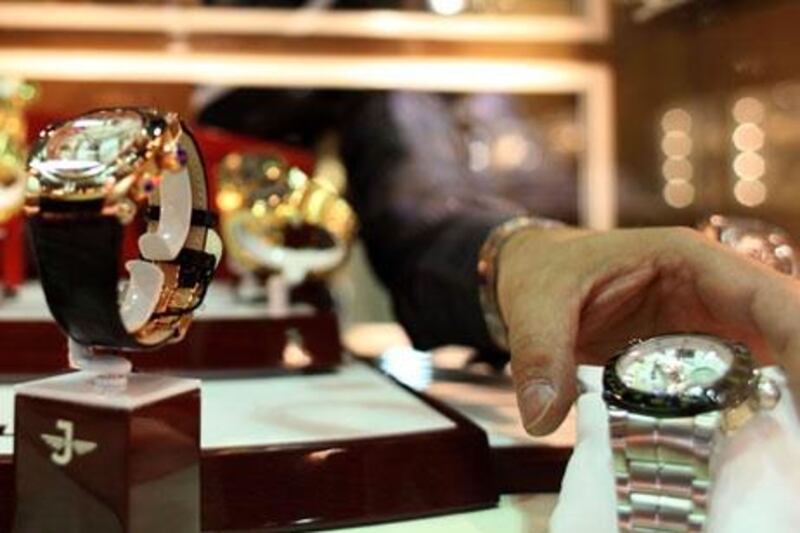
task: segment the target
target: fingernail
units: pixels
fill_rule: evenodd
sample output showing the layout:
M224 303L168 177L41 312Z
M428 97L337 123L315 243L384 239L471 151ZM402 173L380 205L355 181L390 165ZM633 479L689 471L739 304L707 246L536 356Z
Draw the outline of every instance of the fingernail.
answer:
M547 414L556 396L555 390L549 381L543 380L536 380L525 385L520 394L520 410L524 427L528 431L534 430L539 423Z

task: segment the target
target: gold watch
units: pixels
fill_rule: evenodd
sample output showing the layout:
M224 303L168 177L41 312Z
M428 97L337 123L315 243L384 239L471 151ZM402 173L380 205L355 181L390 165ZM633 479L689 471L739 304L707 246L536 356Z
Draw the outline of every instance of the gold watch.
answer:
M300 282L309 274L320 277L336 269L346 258L355 234L357 223L353 210L329 182L309 176L297 167L290 166L280 157L262 153L233 153L224 159L219 170L219 189L216 200L220 211L222 232L233 268L240 272L257 272L280 273L295 282Z

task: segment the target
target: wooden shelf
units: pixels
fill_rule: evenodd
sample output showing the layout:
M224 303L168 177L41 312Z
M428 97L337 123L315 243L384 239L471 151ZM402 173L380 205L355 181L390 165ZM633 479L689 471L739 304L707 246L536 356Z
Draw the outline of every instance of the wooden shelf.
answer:
M38 31L152 33L171 35L217 35L305 37L357 37L374 39L431 40L445 41L462 40L557 43L599 42L608 37L608 11L605 0L584 0L582 12L571 15L508 15L468 14L449 17L427 13L380 10L345 11L170 6L79 4L72 3L0 2L0 29Z
M582 92L609 75L605 66L583 62L550 60L480 59L444 57L346 56L225 53L206 53L189 50L155 51L31 48L6 48L0 54L0 75L37 80L114 81L136 82L187 83L246 86L308 87L458 91L542 92L547 93Z

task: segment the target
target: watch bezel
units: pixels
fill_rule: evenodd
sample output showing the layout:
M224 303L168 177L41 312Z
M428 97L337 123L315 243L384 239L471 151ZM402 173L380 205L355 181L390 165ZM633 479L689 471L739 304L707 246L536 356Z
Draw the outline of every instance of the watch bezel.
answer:
M732 408L746 401L752 394L756 377L754 360L749 350L744 344L725 340L712 335L688 333L674 333L656 337L684 336L699 337L721 343L728 347L733 355L730 367L722 378L705 388L703 395L657 395L628 387L619 376L617 370L617 363L621 358L641 344L644 340L637 341L616 353L606 364L603 373L603 397L606 403L632 412L658 417L683 417Z
M177 159L175 152L182 130L179 119L174 113L162 114L158 110L147 108L120 107L96 109L66 120L53 123L41 131L30 152L27 165L30 177L26 202L29 207L35 207L41 199L64 202L89 202L104 199L104 208L112 206L122 199L138 193L137 186L142 179L157 178L161 167L175 165L170 159ZM142 126L131 146L119 153L107 172L100 177L77 183L55 173L44 172L35 166L37 160L47 160L46 149L53 135L71 121L101 112L112 113L134 113L142 119Z
M188 329L193 313L202 303L221 254L221 243L214 230L216 218L208 207L208 182L205 167L197 141L175 113L165 113L149 108L110 108L93 110L70 119L74 120L100 112L118 112L135 113L142 118L142 124L132 145L119 152L108 173L102 172L106 184L93 193L95 185L89 179L85 188L74 191L54 191L44 184L25 210L34 219L52 222L91 221L95 219L116 218L120 225L127 225L143 206L147 231L153 231L161 214L161 202L153 203L153 196L164 172L185 169L191 182L203 188L196 199L192 188L192 202L200 200L202 205L192 206L190 231L177 257L172 260L139 258L157 266L164 273L164 282L154 311L144 326L126 333L131 340L130 344L110 346L100 341L88 343L93 350L134 351L149 350L180 340ZM62 121L44 129L28 163L38 155L46 155L47 143L55 131L70 121ZM31 181L40 181L44 173L30 169ZM197 227L205 231L201 234L196 232Z

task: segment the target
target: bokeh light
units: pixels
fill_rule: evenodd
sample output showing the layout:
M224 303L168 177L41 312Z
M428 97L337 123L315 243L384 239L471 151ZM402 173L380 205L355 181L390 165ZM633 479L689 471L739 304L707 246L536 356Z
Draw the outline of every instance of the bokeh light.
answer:
M695 189L693 185L686 180L675 179L667 182L663 189L663 196L666 203L673 208L684 208L690 205L694 201L695 195Z
M766 199L767 195L767 189L764 183L759 180L755 180L751 181L747 180L739 180L734 187L734 195L737 201L743 205L749 207L753 207L763 203Z

